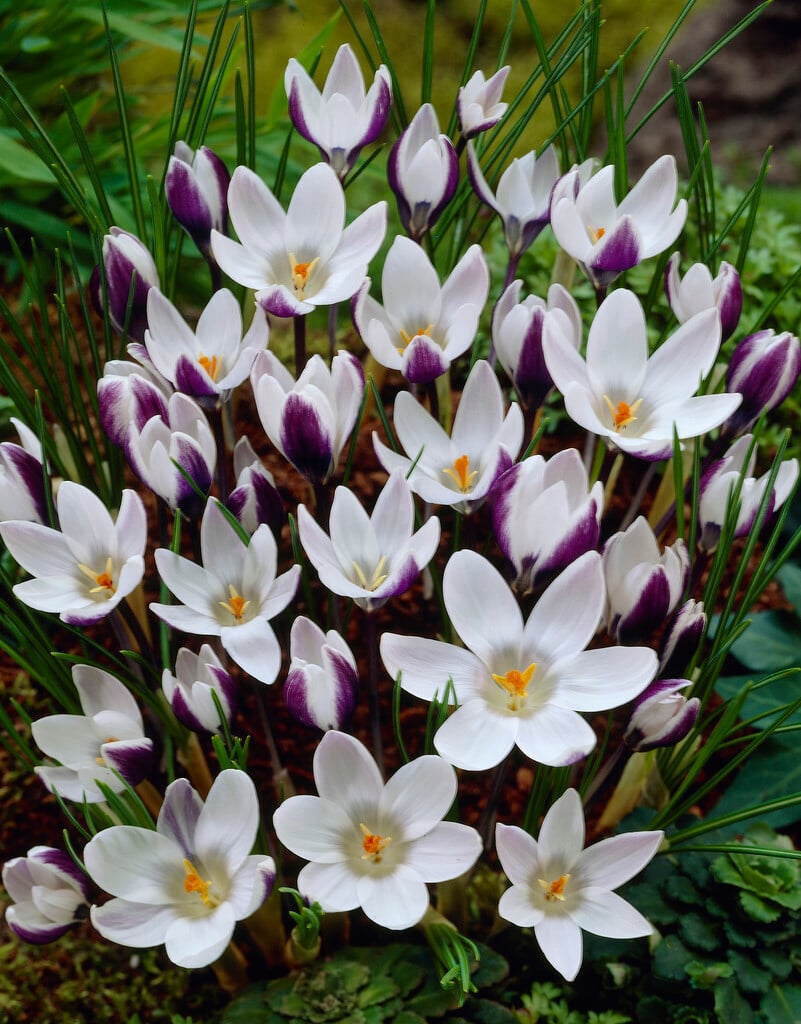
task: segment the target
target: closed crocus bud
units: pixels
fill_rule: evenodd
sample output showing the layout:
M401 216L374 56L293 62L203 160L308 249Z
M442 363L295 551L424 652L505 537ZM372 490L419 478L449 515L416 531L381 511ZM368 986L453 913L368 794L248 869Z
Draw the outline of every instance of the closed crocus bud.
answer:
M679 691L691 685L688 679L663 679L654 681L634 700L634 708L623 740L634 752L643 752L676 744L686 736L695 723L700 707L699 698L686 699Z
M750 428L763 412L772 410L779 405L794 387L801 371L801 344L796 336L786 331L777 335L773 329L767 329L745 337L735 348L728 367L726 379L727 391L740 392L743 402L722 428L728 435L736 435Z
M333 629L325 633L309 619L301 616L294 620L290 637L290 651L291 663L284 689L284 700L291 715L302 724L324 730L341 729L353 713L358 687L358 677L356 663L350 648L341 636Z
M685 542L680 539L660 553L653 531L643 517L638 517L627 530L616 534L606 544L603 551L603 563L607 589L607 603L606 620L609 634L620 643L631 644L648 635L664 622L679 600L686 584L689 571L689 560Z
M206 145L194 150L182 141L178 141L169 162L165 180L165 193L170 209L178 222L190 236L206 259L210 258L210 233L213 228L222 233L227 234L227 193L230 177L224 162Z
M458 182L459 164L454 147L446 135L440 133L437 117L431 104L424 104L395 143L390 153L388 167L389 184L396 196L401 220L409 236L419 242L436 221L454 194Z
M11 417L11 421L17 429L21 443L5 442L0 445L0 521L21 520L46 524L48 520L41 445L36 435L18 419Z
M154 369L125 360L114 360L105 364L104 373L97 386L100 425L106 435L127 453L129 434L132 427L139 432L153 415L167 416L167 401L173 392L172 388Z
M663 637L659 657L659 674L668 677L684 673L699 645L707 619L702 602L689 599L677 611L669 627Z
M483 71L477 70L468 81L458 92L456 105L463 138L469 139L495 126L500 121L509 104L501 102L501 97L510 69L508 65L500 69L487 80Z
M159 285L158 273L151 254L138 237L117 227L112 227L103 240L102 255L106 284L109 321L117 332L137 341L143 341L147 322L147 295L151 287ZM96 309L102 317L104 311L103 295L97 267L90 282L90 291Z
M246 437L241 437L234 448L234 471L236 478L235 488L231 491L226 504L249 534L253 534L260 524L266 523L273 534L278 535L286 519L286 513L283 501L276 487L273 475L265 468Z
M712 307L717 308L720 315L723 341L729 338L736 328L742 311L743 296L739 274L733 266L725 261L721 262L718 275L713 279L710 270L702 263L697 263L690 267L683 279L679 277L679 253L674 253L669 260L665 273L665 287L669 303L674 314L681 324L697 313Z
M221 730L220 714L213 695L217 696L226 724L230 724L236 697L236 685L210 645L203 644L198 655L186 648L181 648L177 655L175 676L165 668L162 679L162 689L177 719L191 730L213 733Z
M27 856L12 858L5 863L2 873L2 883L13 903L6 908L5 919L10 929L24 941L35 944L45 944L59 938L74 924L87 918L89 911L89 888L86 876L66 852L46 846L36 846L28 851Z

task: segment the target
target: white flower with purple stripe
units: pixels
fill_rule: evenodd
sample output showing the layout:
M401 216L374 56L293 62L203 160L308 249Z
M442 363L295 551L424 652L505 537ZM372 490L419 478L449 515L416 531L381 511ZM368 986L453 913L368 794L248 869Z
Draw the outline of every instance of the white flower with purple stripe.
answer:
M469 80L458 90L456 105L463 138L469 139L495 126L501 120L509 105L500 99L511 67L506 64L487 79L482 70L476 70Z
M721 318L722 340L727 340L737 327L742 309L743 297L740 277L735 267L725 261L721 262L718 274L714 279L708 267L702 263L693 264L683 278L679 277L679 253L672 253L665 271L665 288L671 309L680 323L684 323L695 314L709 308L717 308Z
M692 686L691 681L686 679L661 679L655 681L634 701L632 714L624 736L625 743L635 752L644 752L662 747L672 746L684 739L695 723L700 709L700 700L696 697L688 699L678 691Z
M750 428L764 412L770 411L780 405L796 385L801 371L801 343L798 337L787 331L776 334L773 329L764 329L744 338L737 345L731 357L726 376L726 385L729 390L739 392L742 396L742 403L723 429L730 434L740 433Z
M324 730L341 729L351 716L355 707L358 685L358 676L356 662L350 648L340 634L333 629L325 633L306 616L299 616L293 623L290 638L290 668L284 687L284 701L291 715L302 724Z
M5 441L0 446L0 521L17 520L44 523L48 520L42 451L39 439L26 425L14 417L10 417L20 437L20 444Z
M165 194L172 213L207 259L210 251L210 235L212 228L227 234L227 192L230 176L222 160L208 147L202 146L195 150L182 141L178 141L170 158L164 184Z
M102 264L106 282L106 293L108 317L112 326L117 332L137 341L142 341L147 324L146 301L150 288L159 286L159 275L152 256L142 241L136 236L118 227L111 227L102 244ZM101 285L99 268L95 268L90 284L90 292L94 304L100 316L104 316L103 290Z
M36 944L48 943L60 937L73 925L87 918L89 910L89 886L85 875L66 852L46 846L36 846L28 851L27 856L9 859L3 867L2 881L8 895L14 901L5 911L6 924L23 941Z
M177 719L191 730L215 733L221 730L220 710L226 724L230 724L238 688L210 645L204 643L197 654L186 648L181 648L177 655L174 675L166 668L162 676L162 690ZM219 704L219 711L214 699L215 695Z

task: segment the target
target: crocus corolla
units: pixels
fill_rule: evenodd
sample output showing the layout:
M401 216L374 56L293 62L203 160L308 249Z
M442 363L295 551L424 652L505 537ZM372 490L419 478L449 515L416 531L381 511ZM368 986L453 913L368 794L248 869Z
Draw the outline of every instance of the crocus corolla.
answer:
M632 714L624 735L624 741L628 747L637 752L644 752L662 747L672 746L684 739L696 721L700 708L700 700L696 697L688 699L679 691L693 685L688 679L661 679L653 682L634 701Z
M499 69L488 80L482 70L476 70L469 80L458 90L456 106L463 138L469 139L495 126L501 120L509 104L500 101L511 66L507 65Z
M665 273L665 288L670 306L679 323L683 323L698 312L712 307L717 308L721 319L722 341L727 340L737 327L742 309L743 299L740 277L735 267L725 261L721 262L718 275L714 278L704 263L693 264L683 278L679 277L679 253L673 253L668 262Z
M236 684L210 645L203 643L198 654L184 647L178 651L174 675L165 668L162 677L162 690L176 717L188 728L194 731L218 732L222 729L221 712L225 724L230 724L237 693ZM219 703L215 702L215 694Z
M48 519L44 476L43 457L40 443L35 433L18 419L10 417L19 435L20 443L4 442L0 445L0 521L17 520L45 523Z
M341 729L353 713L358 687L358 673L355 659L346 641L334 629L325 633L306 616L299 616L293 623L290 638L290 667L284 687L284 701L291 715L305 725L324 730Z
M787 331L776 334L773 329L765 329L742 339L733 352L727 369L726 384L728 390L739 392L742 396L742 403L724 426L724 432L730 435L740 433L751 428L763 412L770 411L780 405L795 386L801 371L801 343L798 337Z
M253 449L247 437L241 437L235 446L233 456L236 481L234 488L229 495L226 504L247 532L252 535L260 524L266 523L275 535L279 534L286 518L283 500L276 486L273 475L266 468Z
M175 218L189 235L207 260L210 255L210 236L212 229L227 234L227 194L230 178L227 168L219 156L204 145L195 150L182 141L178 141L170 158L164 182L165 196Z
M106 292L108 316L112 327L120 334L126 333L127 337L142 342L147 324L146 301L150 288L159 286L159 275L152 256L142 241L136 236L118 227L111 227L102 244L102 264L106 282ZM104 311L103 294L97 267L90 283L90 293L96 309L102 317Z
M6 925L20 938L29 943L44 944L59 938L74 924L86 918L89 911L89 888L87 878L66 852L46 846L36 846L28 851L27 856L12 858L5 863L2 873L2 883L13 903L5 910Z

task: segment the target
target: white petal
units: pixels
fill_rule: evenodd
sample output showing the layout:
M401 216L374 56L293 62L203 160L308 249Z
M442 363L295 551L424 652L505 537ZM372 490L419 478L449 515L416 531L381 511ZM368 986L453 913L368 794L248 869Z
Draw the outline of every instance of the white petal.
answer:
M552 663L563 656L583 650L595 634L604 609L605 589L601 558L596 552L588 552L578 558L553 581L540 597L525 626L521 647L525 653L532 652L532 658L523 657L525 661L536 660L534 653Z
M568 981L574 980L580 968L583 955L583 948L581 930L569 917L546 913L541 922L535 925L535 935L545 957L558 972Z
M619 939L640 937L652 934L653 928L645 918L629 903L616 894L603 889L586 889L582 891L580 901L570 904L569 913L575 924L593 934Z
M92 906L91 911L91 923L103 937L118 944L137 948L145 948L162 944L169 928L177 919L177 912L175 906L155 906L119 899L112 899L102 906Z
M221 772L214 781L198 819L195 834L195 848L198 856L206 868L216 874L218 869L226 876L232 875L251 852L259 823L259 805L254 784L246 772L228 769Z
M447 761L458 768L479 771L495 767L508 755L516 741L520 719L514 716L497 714L483 700L472 700L457 709L436 732L434 741L437 752Z
M131 826L114 826L100 832L92 838L84 850L84 862L91 877L99 886L111 894L126 899L134 898L136 902L154 906L173 902L182 891L185 874L183 866L183 852L172 840L149 829Z
M224 902L205 916L177 917L168 929L164 940L167 954L171 961L180 967L189 968L197 968L210 965L220 957L231 940L235 923L233 909L229 903Z
M320 797L336 804L356 823L363 821L368 813L373 813L383 788L383 782L375 762L363 744L349 735L330 730L322 739L315 753L313 761L314 777Z
M496 849L503 871L512 883L517 886L525 886L542 875L537 841L520 827L497 823L495 833Z
M360 905L357 889L358 877L347 862L340 863L309 863L298 873L297 886L298 890L304 898L319 902L324 912L340 912L353 910Z
M384 927L395 930L400 930L413 926L422 918L429 904L428 890L418 874L404 865L400 865L390 874L378 877L366 875L359 880L357 889L360 903L364 911L369 918Z
M415 840L429 832L442 820L450 807L456 794L457 782L453 768L439 757L429 755L417 758L401 767L385 786L378 805L380 818L399 823L404 841Z
M299 795L288 798L276 810L273 817L273 825L280 842L299 857L323 864L339 863L347 859L343 838L356 830L356 824L341 807L334 802L307 795Z
M538 847L541 869L547 880L569 873L579 858L584 846L585 824L581 801L577 791L571 788L565 791L550 807L543 820L538 841Z
M443 590L446 607L454 627L463 641L491 670L500 657L515 658L518 654L523 633L523 623L519 607L511 590L503 578L490 562L474 551L462 550L453 555L446 566L443 581Z
M442 821L433 830L410 845L405 854L405 863L420 875L426 883L445 881L457 877L470 869L483 851L481 839L476 829L454 822Z
M482 692L486 681L487 671L485 666L470 652L461 647L429 639L384 633L380 642L380 653L387 671L393 679L402 672L401 684L403 689L425 700L432 700L436 694L442 701L449 678L453 683L457 700L463 703Z
M660 831L647 832L626 833L606 839L586 849L582 854L578 867L582 885L597 887L612 890L625 883L645 867L656 853L665 834Z

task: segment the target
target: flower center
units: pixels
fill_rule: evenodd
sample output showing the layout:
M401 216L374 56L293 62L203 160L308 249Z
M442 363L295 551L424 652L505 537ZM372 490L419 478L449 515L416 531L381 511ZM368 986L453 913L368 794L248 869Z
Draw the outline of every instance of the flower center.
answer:
M198 359L198 362L207 373L212 380L216 383L218 377L221 369L221 360L216 356L206 356L201 354Z
M597 244L604 236L606 232L606 229L602 227L596 228L588 225L587 229L589 237L593 245Z
M107 764L105 760L102 756L95 757L95 762L100 766L107 767ZM117 742L117 737L108 737L103 743L108 743Z
M502 675L493 674L492 679L509 694L508 707L510 711L518 711L523 706L528 695L527 687L536 670L536 663L531 663L525 670L521 671L513 668Z
M301 263L297 261L293 253L289 253L289 256L293 286L296 296L302 300L305 298L305 290L310 276L319 262L319 256L310 261Z
M185 871L184 890L188 893L197 893L205 906L214 907L218 905L218 901L214 897L209 895L209 890L212 884L211 880L203 881L194 866L188 859L183 859L183 866Z
M424 336L431 337L434 324L430 324L424 328L420 328L412 333L408 333L403 330L398 331L403 345L396 349L402 355L404 350L415 337L420 336Z
M353 561L353 568L357 583L363 588L370 592L374 592L387 578L388 574L382 571L386 564L387 560L386 556L382 556L372 573L372 575L369 579L364 571L358 562Z
M644 399L638 399L631 405L623 401L619 401L616 407L607 395L603 395L604 399L612 417L615 432L618 433L626 428L629 424L637 419L636 413L641 405Z
M478 474L477 470L470 471L470 461L468 455L462 455L454 460L452 467L446 467L441 471L450 477L464 494L472 488L474 479Z
M110 596L114 594L116 590L113 579L113 561L110 555L106 561L105 569L102 573L97 573L85 564L78 563L78 569L96 585L89 590L91 594L106 592L106 596Z
M567 883L570 878L570 874L564 874L557 879L549 883L542 879L538 879L538 883L544 892L545 898L548 902L565 901L564 891Z
M364 823L360 823L360 828L362 835L362 845L363 849L362 860L370 860L374 863L380 863L382 859L382 853L391 841L391 837L383 837L379 835L371 833Z
M238 623L242 620L242 616L249 606L251 602L243 598L232 584L229 584L229 599L227 602L223 601L218 602L221 607L232 614Z

